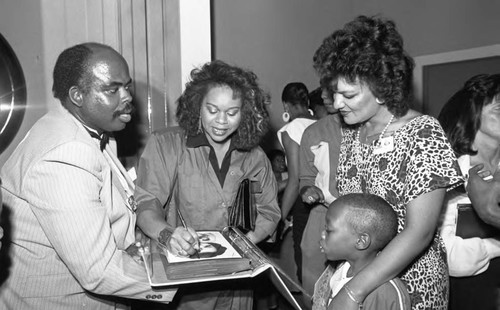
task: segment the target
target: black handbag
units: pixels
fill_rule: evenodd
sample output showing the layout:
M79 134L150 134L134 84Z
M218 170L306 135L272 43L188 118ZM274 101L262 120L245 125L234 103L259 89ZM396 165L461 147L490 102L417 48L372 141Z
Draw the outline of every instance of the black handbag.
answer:
M228 226L236 227L245 233L249 231L253 231L255 227L255 223L257 212L252 191L252 185L250 179L245 179L240 183L233 205L229 207L228 218Z
M464 238L471 238L476 237L483 238L489 238L500 237L500 230L484 222L478 215L471 204L457 204L458 212L456 232L456 236Z

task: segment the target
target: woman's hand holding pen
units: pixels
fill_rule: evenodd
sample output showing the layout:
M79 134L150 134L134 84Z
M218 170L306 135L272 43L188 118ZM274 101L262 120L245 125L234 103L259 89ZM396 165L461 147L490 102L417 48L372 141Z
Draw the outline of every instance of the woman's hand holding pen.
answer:
M181 256L189 256L198 253L199 249L200 249L198 235L194 229L190 227L185 227L180 226L176 227L169 241L169 250L176 255Z

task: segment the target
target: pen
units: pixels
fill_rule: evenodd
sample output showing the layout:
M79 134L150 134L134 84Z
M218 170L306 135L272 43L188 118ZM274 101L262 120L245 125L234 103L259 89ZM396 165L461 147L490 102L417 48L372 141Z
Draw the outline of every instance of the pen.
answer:
M177 209L177 213L180 220L184 228L187 230L187 225L180 211L180 209ZM198 259L200 258L198 250L195 249L195 252Z

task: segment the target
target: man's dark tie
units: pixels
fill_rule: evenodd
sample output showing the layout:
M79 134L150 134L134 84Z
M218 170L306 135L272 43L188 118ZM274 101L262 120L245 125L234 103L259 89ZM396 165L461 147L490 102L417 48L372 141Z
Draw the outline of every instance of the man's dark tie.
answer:
M101 151L103 151L109 141L109 136L110 136L108 132L102 132L104 133L100 136L96 133L90 130L87 130L92 138L98 139L100 142L100 147Z

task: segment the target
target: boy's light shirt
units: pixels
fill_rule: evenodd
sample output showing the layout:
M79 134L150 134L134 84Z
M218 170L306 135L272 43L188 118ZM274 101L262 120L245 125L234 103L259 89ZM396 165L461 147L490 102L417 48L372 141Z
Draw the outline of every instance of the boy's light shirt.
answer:
M347 277L347 273L350 268L350 264L346 261L340 265L334 273L329 282L330 288L332 291L329 299L327 305L329 305L331 301L338 293L347 282L353 278L351 277Z

